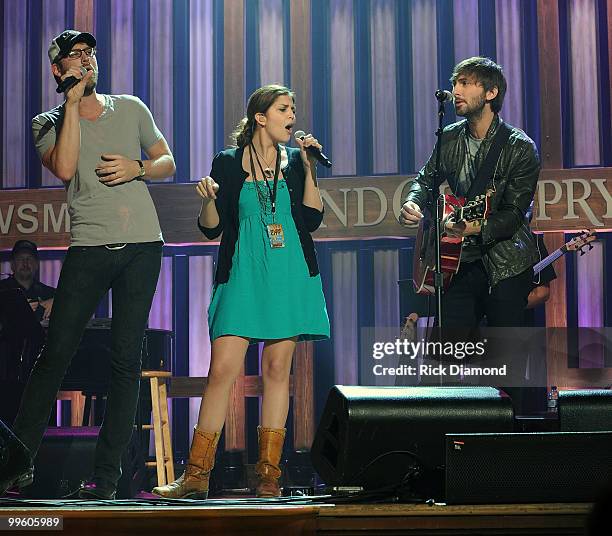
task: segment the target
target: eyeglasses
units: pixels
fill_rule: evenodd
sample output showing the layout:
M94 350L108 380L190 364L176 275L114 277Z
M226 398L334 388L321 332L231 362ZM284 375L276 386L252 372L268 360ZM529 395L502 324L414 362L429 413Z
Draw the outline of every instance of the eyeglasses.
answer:
M67 59L80 59L83 53L88 57L94 57L96 54L96 49L89 47L84 49L74 49L69 52L66 56Z

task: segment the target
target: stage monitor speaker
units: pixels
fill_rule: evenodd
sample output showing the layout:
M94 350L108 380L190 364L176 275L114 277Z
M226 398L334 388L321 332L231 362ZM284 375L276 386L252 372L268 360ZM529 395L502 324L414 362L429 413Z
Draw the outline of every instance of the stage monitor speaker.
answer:
M399 484L412 475L411 484L415 495L436 498L443 494L443 479L446 433L477 432L513 432L513 412L511 400L496 389L487 387L381 387L335 386L330 392L316 433L311 452L313 466L327 484L333 486L361 486L370 490Z
M588 389L583 390L568 390L559 392L558 409L560 431L612 431L612 390L606 389Z
M94 466L94 459L99 427L50 427L46 431L34 462L35 467L33 484L24 489L24 493L27 497L37 499L54 499L65 498L74 494L79 489L82 482L91 478ZM131 498L137 492L135 478L137 466L134 460L134 452L137 448L136 434L134 433L130 444L122 458L122 476L118 483L117 498Z
M450 504L480 504L558 502L589 502L595 500L609 482L609 476L612 472L612 432L538 432L531 433L449 434L446 439L446 502Z
M35 466L34 483L24 491L29 498L42 499L51 499L62 498L72 495L79 489L81 482L90 478L93 469L95 449L99 427L62 427L54 428L50 427L46 431L34 462Z

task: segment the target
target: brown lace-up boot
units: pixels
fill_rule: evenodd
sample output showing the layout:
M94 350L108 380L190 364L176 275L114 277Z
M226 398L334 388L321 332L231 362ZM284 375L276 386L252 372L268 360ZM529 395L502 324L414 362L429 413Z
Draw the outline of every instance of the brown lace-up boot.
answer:
M258 481L256 492L256 497L279 497L281 493L278 480L281 475L281 471L279 466L286 432L285 428L281 429L265 428L258 426L259 450L259 460L256 465L255 470L258 477Z
M199 499L206 499L208 495L210 473L214 465L216 448L221 432L206 432L195 428L187 467L184 473L175 481L167 485L155 487L152 491L153 494L166 498L180 499L184 498Z

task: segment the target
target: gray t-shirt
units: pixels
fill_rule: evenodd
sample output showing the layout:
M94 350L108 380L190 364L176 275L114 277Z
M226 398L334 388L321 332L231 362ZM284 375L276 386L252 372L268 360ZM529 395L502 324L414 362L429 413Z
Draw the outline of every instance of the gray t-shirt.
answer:
M483 140L473 138L469 133L466 137L467 140L464 163L459 172L458 183L459 190L457 194L462 196L466 196L472 183L476 177L478 169L477 167L477 155ZM461 254L461 262L472 262L481 258L482 254L479 246L475 245L470 237L467 237L464 242Z
M117 243L138 243L160 241L162 237L156 210L145 182L141 180L135 180L114 186L108 186L100 182L95 170L100 162L102 154L118 154L130 159L140 159L142 150L146 150L163 138L154 121L150 111L139 98L128 95L101 95L104 99L104 109L100 117L95 121L80 119L81 145L76 174L67 185L68 210L71 224L71 246L92 246ZM31 121L36 148L41 158L56 142L56 137L61 128L65 112L64 104L37 116Z
M466 196L472 183L475 178L477 173L476 162L476 155L477 155L483 140L473 138L469 133L466 137L467 140L464 163L459 172L458 183L460 191L456 193L461 196Z

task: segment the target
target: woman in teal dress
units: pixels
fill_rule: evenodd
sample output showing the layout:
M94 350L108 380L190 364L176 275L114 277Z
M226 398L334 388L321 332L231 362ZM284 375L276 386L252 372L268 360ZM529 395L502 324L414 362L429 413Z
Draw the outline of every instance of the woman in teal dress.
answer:
M212 351L206 392L203 398L185 473L174 482L154 489L153 493L168 498L206 498L217 444L227 413L230 391L241 370L248 344L264 341L262 358L263 394L261 412L261 424L258 428L259 448L257 497L274 497L280 495L279 479L281 472L279 468L289 404L289 381L292 358L297 341L329 338L329 322L311 233L318 228L322 220L323 207L316 179L316 161L305 151L308 146L322 147L311 134L297 140L299 150L284 146L291 138L295 121L295 105L293 92L284 86L270 85L256 90L249 99L246 116L234 132L236 147L216 154L210 176L201 179L196 188L203 201L197 225L210 240L222 234L213 292L208 314Z

